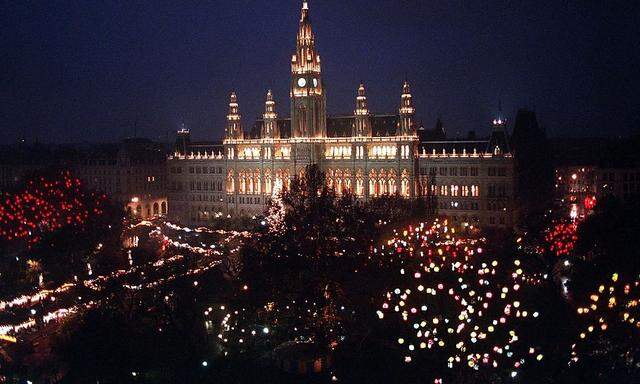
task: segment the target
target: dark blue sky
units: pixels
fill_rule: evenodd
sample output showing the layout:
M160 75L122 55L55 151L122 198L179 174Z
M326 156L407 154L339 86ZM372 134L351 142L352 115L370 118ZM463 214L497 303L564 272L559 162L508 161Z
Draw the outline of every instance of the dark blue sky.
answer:
M406 75L411 82L419 120L430 128L440 114L449 134L486 131L500 99L506 116L513 120L517 108L525 106L536 109L540 121L552 135L623 135L637 132L640 122L640 7L637 1L538 1L310 0L311 16L322 61L330 113L351 113L359 80L366 82L371 109L375 112L394 112L399 102L402 81ZM280 114L289 116L289 74L301 1L3 1L0 10L0 129L5 143L15 141L19 136L44 141L114 141L133 134L136 120L139 136L173 139L173 133L183 120L198 139L219 139L224 129L229 91L237 90L245 126L251 125L262 110L266 88L273 88Z

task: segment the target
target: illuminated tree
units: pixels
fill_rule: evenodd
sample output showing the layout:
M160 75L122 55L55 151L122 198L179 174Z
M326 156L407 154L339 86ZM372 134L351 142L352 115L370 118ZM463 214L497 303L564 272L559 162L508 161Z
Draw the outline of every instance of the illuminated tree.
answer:
M547 244L547 250L558 257L565 256L569 256L573 251L578 238L577 231L578 224L571 222L560 222L555 224L545 232L545 240Z
M5 193L0 200L0 248L13 255L0 261L4 270L22 271L28 262L39 264L45 277L56 279L68 279L71 274L86 271L86 263L94 263L96 269L103 263L109 267L117 262L113 256L119 252L122 213L110 203L104 194L96 193L86 190L80 181L72 176L69 171L45 170L27 178L24 184L11 193ZM19 274L13 277L20 278Z
M282 197L283 192L282 189L282 181L277 180L274 186L272 196L269 202L268 211L265 219L265 223L268 227L269 233L277 235L282 233L284 229L284 222L286 211Z
M0 239L9 242L22 241L28 246L32 246L42 240L43 236L69 226L82 226L91 216L103 214L106 201L105 195L87 193L82 187L80 180L72 177L70 173L64 172L37 175L27 180L23 188L14 193L4 194L0 200Z

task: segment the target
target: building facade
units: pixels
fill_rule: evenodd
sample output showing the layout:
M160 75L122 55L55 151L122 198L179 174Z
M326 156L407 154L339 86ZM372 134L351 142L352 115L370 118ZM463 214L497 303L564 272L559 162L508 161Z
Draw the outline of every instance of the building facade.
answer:
M166 192L167 172L166 159L166 150L164 146L145 139L127 139L121 143L97 145L80 151L71 167L75 175L84 182L87 187L103 192L132 216L144 219L167 214L168 210Z
M589 213L595 202L609 196L613 196L626 204L636 203L640 194L640 158L637 149L640 144L640 136L621 138L557 138L552 140L555 172L554 180L556 205L566 208L566 214L577 217L582 217Z
M556 198L558 205L567 206L567 216L572 217L585 217L594 206L595 202L611 195L624 203L632 203L637 202L640 195L640 167L629 165L614 166L610 164L604 165L585 164L581 166L577 165L570 165L558 166L555 170L555 176Z
M491 226L509 226L513 224L513 163L503 119L494 120L492 136L486 140L460 141L421 141L416 128L414 107L409 83L405 81L401 90L397 113L382 115L370 113L364 83L357 88L353 115L330 117L326 110L326 91L322 76L321 63L309 17L308 3L303 1L295 49L291 62L290 99L290 118L280 119L276 102L271 91L266 92L264 114L250 130L244 130L237 95L231 92L224 138L222 142L191 142L189 130L179 130L174 152L168 157L169 218L185 223L203 225L217 217L261 214L273 193L289 187L292 178L303 175L308 164L318 164L326 176L327 185L339 195L347 191L362 202L384 195L397 195L404 198L428 198L435 202L439 213L457 222Z

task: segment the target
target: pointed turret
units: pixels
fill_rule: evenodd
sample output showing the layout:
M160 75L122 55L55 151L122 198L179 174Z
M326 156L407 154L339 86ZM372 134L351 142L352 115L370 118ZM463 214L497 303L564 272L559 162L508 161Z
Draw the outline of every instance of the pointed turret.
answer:
M272 91L268 90L266 97L265 106L265 111L263 115L263 121L262 138L275 139L280 138L279 127L278 129L277 118L278 116L275 110L275 100L274 102Z
M372 135L370 117L370 112L368 108L367 101L364 84L361 83L358 89L358 94L356 98L356 108L354 112L355 118L354 129L353 136L358 137L369 137Z
M244 135L241 124L241 116L239 113L239 106L235 92L232 92L230 96L229 109L229 113L227 116L227 122L226 135L227 139L243 139Z
M403 92L401 98L401 105L399 109L399 117L400 115L399 128L397 134L399 136L413 136L416 134L415 129L413 122L413 118L415 114L415 109L412 102L412 97L408 81L405 81L403 85Z

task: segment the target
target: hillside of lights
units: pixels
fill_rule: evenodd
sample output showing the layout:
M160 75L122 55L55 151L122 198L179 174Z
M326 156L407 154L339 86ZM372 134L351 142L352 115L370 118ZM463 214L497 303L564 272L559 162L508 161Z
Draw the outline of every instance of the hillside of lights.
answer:
M490 256L485 249L487 240L472 233L471 229L459 232L444 219L431 222L424 222L393 231L393 236L370 250L369 261L390 265L397 275L388 280L400 282L384 294L370 298L379 305L374 314L386 336L378 335L381 343L394 345L393 350L401 351L402 361L409 367L435 361L434 383L441 383L461 369L491 374L498 372L511 379L516 378L524 367L539 366L546 357L542 343L531 336L543 313L535 301L535 290L546 281L527 269L519 259L501 260ZM326 345L329 351L335 351L354 340L352 333L367 316L358 312L352 306L356 298L342 298L330 289L321 296L301 292L295 299L276 298L259 306L225 304L205 310L205 317L211 322L220 321L217 336L226 356L256 352L267 345L273 348L288 342L311 345L319 343ZM333 382L339 380L344 373L333 369L329 376ZM237 287L241 297L251 290L251 284Z
M628 338L614 353L622 353L631 369L637 360L637 351L630 347L639 336L638 303L638 276L616 272L594 287L594 292L585 296L576 291L571 299L566 298L567 284L574 263L585 262L575 253L580 221L552 220L540 234L544 246L534 246L529 235L515 239L510 252L496 254L491 242L471 227L455 227L443 219L413 224L393 231L393 236L382 238L378 246L371 249L368 260L389 265L394 274L388 277L389 290L373 296L378 342L390 348L387 359L395 357L403 362L407 371L416 370L429 373L434 383L474 382L478 380L502 380L496 382L526 382L553 374L562 378L585 369L584 356L593 359L612 350L611 341L622 336ZM274 348L288 341L298 344L326 343L329 351L336 352L358 339L353 335L366 319L353 305L358 299L353 297L340 301L330 294L323 297L301 296L289 301L274 300L257 307L224 305L206 310L204 315L213 321L220 320L218 337L226 356L236 356L256 351L268 345ZM339 368L330 371L328 378L336 382L348 374ZM250 283L239 288L240 294L250 289Z
M376 316L398 331L395 343L404 353L404 361L408 364L420 364L423 359L435 359L444 372L448 367L453 372L461 369L484 370L506 369L511 377L516 377L520 369L529 364L534 364L544 359L544 352L538 343L528 337L529 327L535 327L542 310L528 300L526 291L531 289L526 281L527 274L520 260L499 260L488 255L484 248L486 240L482 238L477 239L460 234L444 220L408 227L388 240L381 254L396 262L402 283L385 294ZM443 374L435 373L434 383L441 383Z

